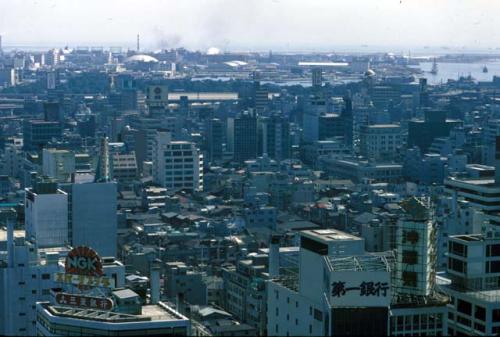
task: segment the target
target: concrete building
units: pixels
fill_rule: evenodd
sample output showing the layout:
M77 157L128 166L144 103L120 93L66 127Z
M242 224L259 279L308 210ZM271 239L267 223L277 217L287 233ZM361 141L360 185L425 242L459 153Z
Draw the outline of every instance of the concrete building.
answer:
M155 183L163 187L176 190L185 189L203 191L203 156L194 143L183 141L172 141L170 133L166 132L158 132L156 139L153 164L153 179Z
M186 302L190 304L202 305L206 305L208 292L207 287L203 280L204 275L200 272L188 268L184 262L167 262L165 265L165 274L166 278L165 285L165 293L170 300L174 302L178 300Z
M53 181L43 180L37 180L32 188L25 189L25 221L26 235L29 240L34 239L38 247L42 248L47 247L58 247L63 246L69 243L68 210L68 197L67 193L57 188L57 183Z
M48 300L50 293L50 289L56 286L52 276L56 272L61 271L62 267L58 264L59 258L67 252L67 248L61 247L57 248L39 249L31 242L26 240L24 231L14 230L11 222L6 230L0 228L0 334L6 336L31 336L36 335L36 311L34 307L37 300Z
M397 150L403 145L401 128L399 125L391 124L386 125L382 124L377 125L365 125L360 127L360 154L367 158L379 161L390 160L394 160L397 154Z
M263 146L262 153L266 153L269 157L279 161L289 158L291 147L290 142L289 121L280 115L274 115L269 118L264 120L262 123L263 131L262 139Z
M208 154L208 158L209 162L214 162L219 161L223 159L223 155L224 131L224 124L222 120L215 118L207 121L206 124L206 146Z
M53 304L49 302L40 302L36 303L37 315L36 335L40 336L64 336L76 334L81 335L133 335L150 336L165 335L186 336L190 336L190 321L163 302L145 305L140 307L140 312L128 313L124 313L93 309L89 309L76 307Z
M232 134L231 138L233 141L233 146L234 160L237 162L243 162L250 159L254 159L258 156L257 125L257 119L253 113L254 112L245 112L235 118L228 118L228 133Z
M44 146L50 141L54 139L60 140L62 135L62 130L60 122L53 122L37 120L25 120L23 124L23 149L26 151L41 151Z
M350 179L354 182L358 183L366 180L370 180L376 182L395 182L401 180L402 176L402 165L393 163L371 163L365 160L353 159L344 159L332 157L325 157L320 159L319 166L322 168L332 176L337 178Z
M47 149L44 148L42 154L42 161L43 175L50 177L60 182L68 182L71 178L72 174L76 172L75 163L75 154L72 152L67 150Z
M67 194L69 202L67 206L68 226L68 233L69 241L72 246L88 246L99 252L102 256L111 257L117 257L117 184L114 182L88 182L78 183L63 185L61 187Z
M451 336L467 335L471 336L478 335L494 335L500 333L500 289L499 285L500 273L500 239L497 231L489 231L487 228L483 234L458 235L450 237L448 244L448 260L447 275L448 281L442 280L441 288L451 299L448 318L449 332Z
M428 150L435 138L449 136L450 130L462 124L460 121L446 119L446 111L440 110L425 110L425 118L422 120L411 120L408 125L408 147L418 146L424 154Z
M300 248L298 265L281 270L279 275L268 282L267 293L268 302L267 313L267 335L302 335L306 336L355 334L360 335L388 335L389 323L389 308L391 300L390 279L390 268L385 255L368 254L364 253L364 239L334 230L304 230L300 234ZM378 285L370 290L366 287L370 281Z

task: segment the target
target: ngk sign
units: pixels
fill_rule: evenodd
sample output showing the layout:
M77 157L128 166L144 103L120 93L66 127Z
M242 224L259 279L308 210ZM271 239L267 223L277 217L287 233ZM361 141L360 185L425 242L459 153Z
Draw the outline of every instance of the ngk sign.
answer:
M96 266L98 262L98 260L94 258L89 257L85 257L77 256L68 259L69 268L75 268L79 270L83 270L89 273L95 273L96 271Z
M102 263L101 259L93 249L84 246L80 246L75 248L68 253L65 263L65 269L66 273L71 274L94 276L99 276L103 274L102 269Z

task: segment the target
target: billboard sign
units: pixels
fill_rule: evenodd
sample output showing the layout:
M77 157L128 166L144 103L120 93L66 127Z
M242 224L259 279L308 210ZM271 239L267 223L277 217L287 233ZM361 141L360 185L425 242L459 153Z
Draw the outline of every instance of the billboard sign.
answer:
M65 265L65 269L66 273L71 274L94 276L100 276L103 274L102 267L102 261L98 254L92 249L84 246L80 246L76 247L69 252L66 258Z
M390 285L390 276L388 271L343 271L341 272L331 272L329 276L329 286L330 302L333 307L385 307L390 305L391 298Z
M75 285L81 288L101 287L108 288L115 288L115 283L113 278L106 277L102 276L94 276L82 275L63 273L55 273L54 278L55 282L71 284Z
M65 293L58 293L55 298L57 304L64 305L73 306L92 309L105 310L111 310L113 307L113 303L111 299L107 298L96 297Z

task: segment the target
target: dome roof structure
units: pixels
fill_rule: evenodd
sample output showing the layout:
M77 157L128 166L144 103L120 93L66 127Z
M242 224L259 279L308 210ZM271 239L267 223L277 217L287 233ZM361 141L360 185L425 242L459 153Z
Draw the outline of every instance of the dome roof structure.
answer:
M209 55L217 55L221 54L221 50L219 48L215 47L211 47L207 50L206 54Z
M143 54L138 54L129 57L124 60L125 63L140 62L145 62L147 63L151 62L155 63L159 60L151 56Z

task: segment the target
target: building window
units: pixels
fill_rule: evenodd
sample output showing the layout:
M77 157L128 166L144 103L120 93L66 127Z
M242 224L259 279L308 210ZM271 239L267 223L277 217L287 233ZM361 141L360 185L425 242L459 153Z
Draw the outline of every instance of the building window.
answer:
M500 309L494 309L492 312L492 321L495 322L500 322Z
M485 332L485 326L481 324L477 323L474 323L474 329L482 332Z
M500 244L495 244L493 245L488 245L487 248L487 257L491 257L500 256Z
M481 321L485 321L486 317L486 312L485 308L481 307L476 305L475 308L475 318L481 320Z
M50 274L46 273L45 273L43 274L42 275L42 279L44 280L46 280L50 279Z
M417 251L409 250L403 250L402 262L406 264L413 265L417 264L418 260L418 256Z
M500 260L496 260L498 261L490 261L486 263L486 272L489 273L500 273Z
M472 315L472 307L471 303L458 299L457 304L457 311L459 312L467 315L470 316Z
M416 287L417 285L417 273L415 272L406 272L406 271L402 273L403 283L404 286L412 287Z
M314 319L319 321L323 321L323 319L322 312L320 310L316 309L314 309Z

